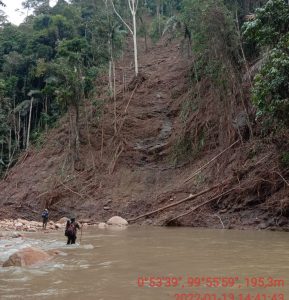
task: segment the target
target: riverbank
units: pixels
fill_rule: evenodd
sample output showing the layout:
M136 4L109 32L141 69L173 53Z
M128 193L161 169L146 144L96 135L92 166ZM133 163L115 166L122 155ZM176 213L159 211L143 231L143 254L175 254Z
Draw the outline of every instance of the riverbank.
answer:
M46 229L43 228L43 226L42 222L32 221L24 219L19 218L17 219L8 219L0 220L0 239L1 237L1 232L37 232L42 231L46 232L58 230L63 230L65 227L66 222L67 218L61 218L59 221L55 222L51 220L47 223ZM19 234L15 234L17 238Z
M42 222L32 221L20 218L16 219L8 219L0 220L0 239L9 237L10 238L14 238L23 237L22 233L29 232L31 233L36 232L43 232L47 233L55 231L64 231L68 218L63 217L56 222L52 221L53 220L48 221L46 228L44 230ZM88 220L80 220L81 227L85 228L90 227L96 226L101 229L112 227L125 227L129 224L126 220L118 216L113 216L106 222L95 222Z

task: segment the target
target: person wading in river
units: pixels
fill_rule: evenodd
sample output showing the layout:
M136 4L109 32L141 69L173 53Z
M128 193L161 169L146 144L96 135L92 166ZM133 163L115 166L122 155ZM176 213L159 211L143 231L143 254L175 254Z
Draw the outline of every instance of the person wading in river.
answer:
M46 228L48 222L49 214L48 209L46 209L42 212L42 216L41 214L43 221L43 229L47 229Z
M76 222L74 217L73 217L69 220L68 220L66 224L65 235L68 238L67 243L68 244L75 244L76 238L77 238L76 233L77 235L77 229L80 229L80 227L78 223Z

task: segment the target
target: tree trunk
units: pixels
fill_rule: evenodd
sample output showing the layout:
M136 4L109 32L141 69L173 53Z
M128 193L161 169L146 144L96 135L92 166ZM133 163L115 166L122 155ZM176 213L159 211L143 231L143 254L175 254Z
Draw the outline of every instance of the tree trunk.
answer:
M137 42L137 37L136 20L136 14L135 12L131 15L133 15L133 33L134 49L134 53L135 69L135 74L138 75L138 59Z
M9 132L9 139L8 146L8 150L9 156L8 154L9 160L9 164L11 161L12 153L11 149L12 151L12 131L10 127Z
M143 20L142 16L139 16L141 23L144 29L145 41L145 52L148 52L147 36L147 30L145 22Z
M161 36L161 32L160 21L160 1L157 1L157 6L156 11L157 9L156 13L157 15L158 29L159 37Z
M115 64L113 60L112 62L113 78L113 91L114 107L114 132L116 135L117 131L117 114L116 97L116 79L115 68Z
M137 34L136 17L137 5L136 0L128 0L128 3L133 20L133 29L127 24L121 16L116 10L114 5L113 0L111 0L112 6L113 6L113 10L123 23L128 29L132 35L133 36L134 50L134 54L135 70L135 74L137 77L138 73L138 62L137 43Z
M26 151L29 148L30 136L31 125L32 113L33 102L34 98L32 96L30 105L29 118L28 123L27 136L26 147Z
M26 132L27 124L27 119L25 115L23 125L23 133L22 146L24 150L26 146L26 136L27 136Z
M47 96L45 98L45 116L46 114L45 121L45 131L47 134L48 129L47 118L48 113L48 109Z
M110 58L109 65L109 86L110 98L111 96L113 91L112 82L112 61Z
M79 143L80 145L79 138L79 109L77 105L71 105L69 109L70 118L71 140L71 152L73 160L73 163L79 161Z
M18 149L22 148L20 146L20 138L21 124L21 120L20 111L18 114L18 122L17 137L17 145ZM17 126L16 127L17 129Z

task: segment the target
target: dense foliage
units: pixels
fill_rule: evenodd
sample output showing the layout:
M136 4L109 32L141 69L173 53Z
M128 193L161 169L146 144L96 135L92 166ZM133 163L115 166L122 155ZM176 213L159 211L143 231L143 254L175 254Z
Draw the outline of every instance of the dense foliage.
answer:
M289 7L287 1L281 0L269 0L263 8L257 9L255 19L244 24L244 35L248 42L252 42L256 44L257 49L263 54L263 64L259 73L255 76L253 92L253 102L257 105L260 114L266 114L270 115L275 119L288 126L289 122L289 54L288 50L289 42Z
M121 53L124 38L128 32L127 27L115 13L110 0L59 0L54 7L49 7L49 0L25 0L22 4L27 13L27 18L19 27L8 22L4 13L0 9L0 173L16 161L17 153L29 147L30 140L38 136L44 130L53 125L60 116L67 111L72 113L76 133L79 113L84 98L92 99L96 89L95 80L105 72L111 75L115 58ZM147 0L139 1L137 14L138 36L150 37L155 42L170 31L185 41L188 57L192 58L193 80L197 83L204 78L209 79L216 91L215 97L217 105L221 105L230 110L232 89L237 89L240 85L238 72L244 70L245 58L238 29L244 15L251 12L255 8L267 2L263 7L257 10L255 19L244 25L244 34L256 53L266 53L266 61L261 71L255 79L253 94L254 102L258 105L260 112L268 112L278 119L287 122L289 112L288 97L289 67L288 48L289 10L287 2L280 0L259 1L241 0ZM115 8L127 23L131 24L130 14L127 0L114 0ZM112 93L111 78L108 84L108 92ZM202 142L205 136L200 129ZM185 113L187 120L190 113ZM0 0L0 6L5 4Z
M28 16L23 24L18 26L5 22L0 29L0 171L15 161L15 156L20 150L29 146L29 140L37 133L55 122L58 117L70 107L74 109L77 115L83 98L92 94L95 88L94 81L106 66L113 55L117 55L117 49L121 49L124 31L119 30L121 26L119 22L101 1L72 1L68 3L62 0L58 1L57 5L51 8L48 0L27 0L23 2L23 7L29 11L33 9L33 15Z

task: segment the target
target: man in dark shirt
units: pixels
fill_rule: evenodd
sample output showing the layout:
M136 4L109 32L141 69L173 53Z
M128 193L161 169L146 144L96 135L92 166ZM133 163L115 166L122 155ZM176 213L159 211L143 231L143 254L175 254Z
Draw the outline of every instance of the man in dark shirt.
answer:
M74 217L71 218L71 219L67 221L66 226L65 232L65 236L67 236L68 240L67 239L67 244L75 244L76 238L77 238L76 233L77 235L77 229L80 229L80 227L78 223L76 222Z

